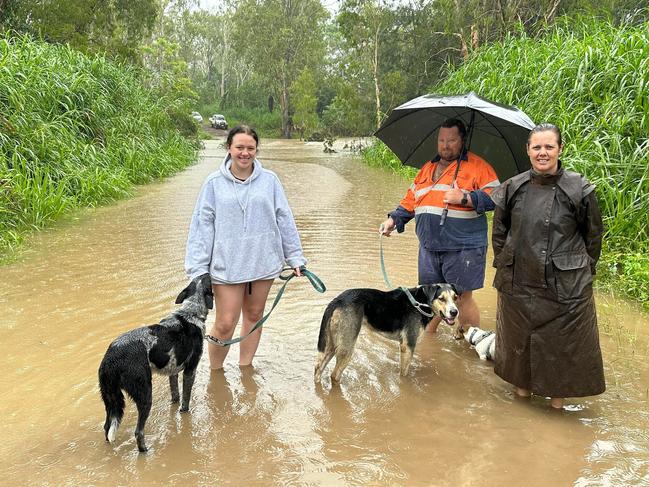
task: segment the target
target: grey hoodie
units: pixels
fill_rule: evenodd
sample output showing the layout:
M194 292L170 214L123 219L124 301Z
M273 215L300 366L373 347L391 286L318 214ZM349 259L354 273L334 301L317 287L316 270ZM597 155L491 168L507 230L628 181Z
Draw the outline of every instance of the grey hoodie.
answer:
M208 272L215 283L240 283L263 279L272 279L279 275L285 262L293 269L306 264L294 219L279 179L272 171L264 169L256 158L251 176L243 182L236 179L230 171L232 161L226 158L217 171L208 176L200 192L193 214L188 237L185 262L186 273L190 279Z

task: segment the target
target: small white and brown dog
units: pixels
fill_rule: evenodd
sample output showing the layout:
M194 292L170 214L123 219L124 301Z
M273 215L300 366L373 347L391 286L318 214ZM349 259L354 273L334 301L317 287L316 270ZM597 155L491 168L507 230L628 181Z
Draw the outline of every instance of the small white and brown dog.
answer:
M495 354L495 350L496 336L495 332L483 330L477 327L471 326L464 334L464 338L475 350L481 360L494 360Z

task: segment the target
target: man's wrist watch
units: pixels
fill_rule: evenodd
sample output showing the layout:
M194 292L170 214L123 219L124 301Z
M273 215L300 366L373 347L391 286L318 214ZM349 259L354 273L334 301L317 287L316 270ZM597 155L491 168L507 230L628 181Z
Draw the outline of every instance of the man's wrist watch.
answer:
M462 206L466 206L468 202L468 193L465 191L463 191L463 195L460 203Z

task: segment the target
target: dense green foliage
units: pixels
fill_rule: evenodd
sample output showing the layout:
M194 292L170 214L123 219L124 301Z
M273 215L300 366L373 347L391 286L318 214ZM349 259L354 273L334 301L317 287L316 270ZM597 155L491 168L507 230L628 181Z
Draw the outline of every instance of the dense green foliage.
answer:
M649 226L646 219L649 214L649 138L649 24L615 27L611 23L573 19L552 28L542 39L531 38L523 34L478 50L459 69L451 70L447 79L430 91L441 93L453 93L474 91L487 98L503 103L517 105L538 123L545 121L557 124L563 129L565 146L562 161L567 167L583 174L595 184L606 228L604 254L598 270L605 279L615 278L627 293L649 304ZM394 155L385 157L388 165L395 165ZM368 158L373 159L381 148L373 148Z
M74 207L91 206L126 195L134 185L169 175L190 164L195 159L195 147L179 133L169 113L188 112L187 102L145 88L136 69L110 62L100 56L88 57L71 48L34 41L27 37L0 38L0 179L0 249L4 251L18 245L25 231L41 228Z
M51 42L66 43L75 49L87 53L108 53L113 57L127 59L135 57L143 37L152 31L156 18L162 7L158 0L139 0L135 1L121 0L108 1L96 0L56 0L40 1L18 0L0 0L0 30L3 23L14 30L42 38Z
M372 133L388 111L408 99L423 94L446 75L446 66L463 64L476 49L515 34L535 37L558 18L586 12L590 19L605 18L617 23L647 19L649 0L411 0L407 2L388 0L340 0L332 3L319 0L210 0L208 10L199 8L197 0L141 0L136 2L95 0L0 0L0 30L29 34L88 53L100 52L110 59L121 59L156 73L171 71L176 78L190 81L180 88L192 90L201 113L226 113L231 109L244 110L251 118L244 120L254 125L253 120L269 121L266 112L279 111L277 131L285 138L295 132L304 139L340 136L364 136Z

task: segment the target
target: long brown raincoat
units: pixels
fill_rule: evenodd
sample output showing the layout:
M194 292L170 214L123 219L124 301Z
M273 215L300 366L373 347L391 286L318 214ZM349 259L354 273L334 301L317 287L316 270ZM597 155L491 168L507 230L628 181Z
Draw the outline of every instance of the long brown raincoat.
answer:
M580 175L560 168L555 175L541 175L530 170L508 180L491 194L495 205L492 240L496 273L494 282L498 295L495 372L505 381L543 396L556 397L579 397L599 394L606 390L592 287L592 278L601 249L603 227L593 185Z

